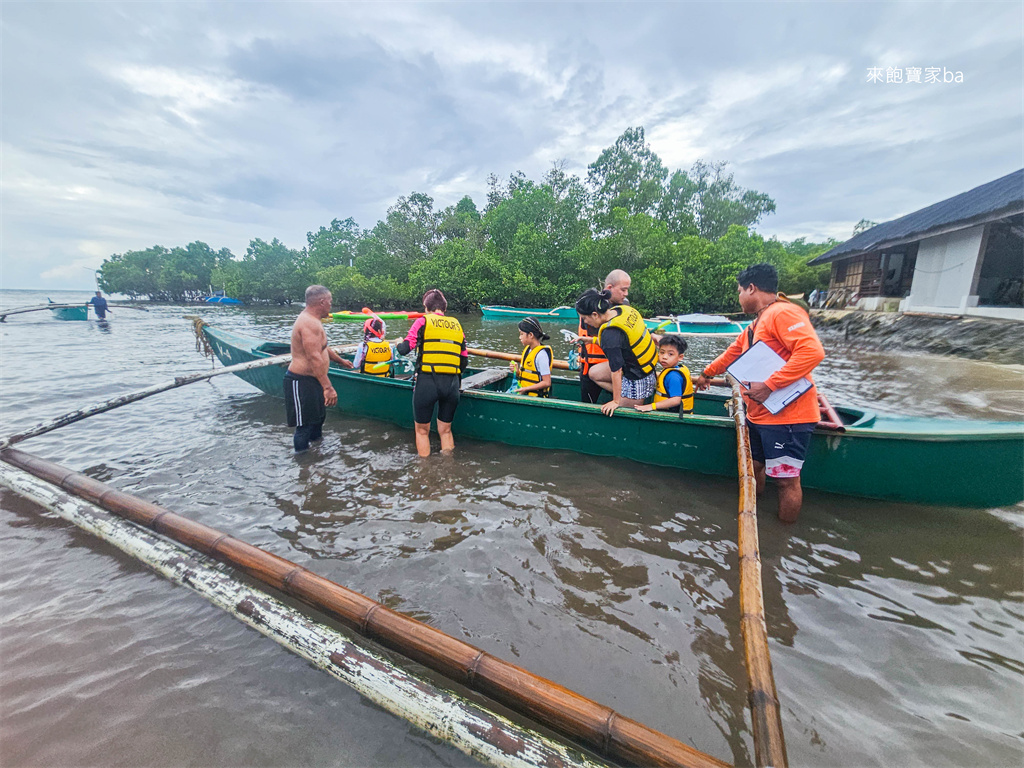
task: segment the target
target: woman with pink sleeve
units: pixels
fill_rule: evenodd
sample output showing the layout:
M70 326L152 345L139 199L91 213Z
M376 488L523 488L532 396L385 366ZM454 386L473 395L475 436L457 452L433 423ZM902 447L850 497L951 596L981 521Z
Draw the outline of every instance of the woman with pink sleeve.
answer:
M440 290L431 289L423 295L424 316L415 321L406 337L397 343L397 352L403 356L413 349L417 350L416 373L413 395L416 449L421 458L430 455L429 429L437 405L437 427L441 440L441 452L450 452L455 448L451 425L459 402L461 376L468 360L465 335L458 320L444 315L448 302Z

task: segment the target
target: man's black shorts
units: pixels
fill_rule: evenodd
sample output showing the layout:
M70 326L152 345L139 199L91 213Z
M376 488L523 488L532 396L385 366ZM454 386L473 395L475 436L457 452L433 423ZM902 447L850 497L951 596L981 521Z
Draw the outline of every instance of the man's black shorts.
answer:
M413 394L414 421L421 424L430 423L435 403L437 404L437 419L448 424L453 420L460 398L460 376L453 374L434 374L421 372L417 376Z
M747 424L749 432L751 452L753 461L765 464L767 476L777 478L788 478L799 477L809 446L816 423L764 425L758 425L748 420Z
M323 387L314 376L300 375L287 371L284 377L283 391L286 404L287 423L289 427L300 427L321 424L326 420L326 410Z

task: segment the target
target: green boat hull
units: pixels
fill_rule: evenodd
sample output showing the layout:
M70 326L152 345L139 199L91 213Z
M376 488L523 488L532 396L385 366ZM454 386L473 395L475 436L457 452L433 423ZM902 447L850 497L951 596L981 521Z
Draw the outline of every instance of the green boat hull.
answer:
M836 408L847 425L844 434L819 430L812 440L802 477L804 486L846 495L943 506L990 508L1024 501L1024 424L892 417L846 408ZM681 419L673 414L645 414L619 410L612 419L601 414L597 406L580 403L577 379L554 378L554 396L548 400L505 395L508 381L500 381L484 389L464 392L452 428L458 436L513 445L628 458L647 464L734 478L737 472L734 423L725 410L726 396L698 393L693 414ZM413 428L410 381L372 377L331 366L329 375L339 394L337 410ZM287 351L287 345L273 344L206 326L205 332L214 351L225 366ZM283 367L269 367L238 373L241 378L270 395L282 397Z
M362 323L373 316L366 313L344 312L331 313L332 322L357 322ZM385 320L400 320L408 319L410 314L414 314L418 317L422 312L381 312L375 313L378 318Z
M734 337L750 324L749 321L714 324L715 323L693 323L679 322L663 319L653 318L644 320L647 329L664 334L679 334L683 335L692 334Z
M65 307L50 309L55 319L65 321L84 321L88 320L88 305L84 305L73 307Z
M521 320L527 317L531 316L541 320L567 320L578 324L579 317L574 307L558 307L553 309L535 308L517 308L499 305L485 305L480 307L484 320Z

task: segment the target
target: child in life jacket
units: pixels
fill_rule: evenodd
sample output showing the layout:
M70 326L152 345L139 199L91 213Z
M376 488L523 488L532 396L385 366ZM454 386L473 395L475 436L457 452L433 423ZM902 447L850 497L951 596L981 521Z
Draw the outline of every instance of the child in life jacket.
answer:
M522 394L533 397L549 397L551 392L551 368L553 353L551 346L541 344L550 339L536 319L528 316L518 324L520 342L525 346L517 366L513 361L513 370L517 371L519 386L513 394Z
M694 389L689 369L682 362L687 346L686 341L679 335L663 335L659 341L658 359L661 369L658 375L655 393L651 404L633 406L639 412L664 411L679 413L681 409L683 414L692 413L694 401Z
M362 373L380 377L387 377L392 375L392 366L393 352L391 344L385 339L386 327L383 320L375 315L365 321L363 328L363 339L359 346L354 359L353 367Z

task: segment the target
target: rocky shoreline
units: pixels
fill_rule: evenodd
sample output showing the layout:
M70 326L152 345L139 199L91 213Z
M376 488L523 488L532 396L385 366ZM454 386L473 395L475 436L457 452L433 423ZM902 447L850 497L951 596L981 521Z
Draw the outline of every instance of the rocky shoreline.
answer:
M995 363L1024 365L1024 324L1016 321L1005 321L971 317L955 318L853 310L812 310L812 320L824 341L831 340L861 346L939 354Z

